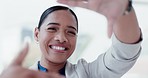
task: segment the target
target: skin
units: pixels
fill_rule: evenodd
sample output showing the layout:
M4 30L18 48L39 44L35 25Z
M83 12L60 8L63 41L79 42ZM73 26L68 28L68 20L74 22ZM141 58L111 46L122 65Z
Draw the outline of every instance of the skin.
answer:
M37 27L35 30L35 38L39 43L40 48L42 53L41 61L41 65L48 69L48 71L54 72L58 72L61 68L63 68L67 60L71 55L74 52L76 44L77 34L77 25L76 20L72 14L69 11L65 10L57 10L59 11L55 11L48 15L47 17L41 26L40 31ZM64 50L59 50L53 47L60 47L67 48Z
M57 0L57 2L71 6L76 7L80 7L95 11L95 12L99 13L103 15L107 18L108 22L108 37L110 38L113 32L119 40L125 43L132 43L130 44L137 42L139 40L141 32L140 31L136 15L134 9L132 9L132 11L127 15L123 15L125 11L128 6L128 0Z

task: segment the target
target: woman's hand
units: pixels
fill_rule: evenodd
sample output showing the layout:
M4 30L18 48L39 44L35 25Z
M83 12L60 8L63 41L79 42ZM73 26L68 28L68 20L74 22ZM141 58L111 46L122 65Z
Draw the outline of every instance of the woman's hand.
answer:
M29 46L28 48L28 43L25 47L15 59L10 65L10 66L1 73L0 78L64 78L58 74L52 73L46 73L33 70L28 69L23 67L22 66L23 61L27 54Z
M120 16L122 16L128 4L128 0L57 0L57 2L71 6L76 7L81 7L92 10L99 13L103 15L107 18L108 22L108 34L110 38L111 35L113 30L113 26L116 21L117 21Z

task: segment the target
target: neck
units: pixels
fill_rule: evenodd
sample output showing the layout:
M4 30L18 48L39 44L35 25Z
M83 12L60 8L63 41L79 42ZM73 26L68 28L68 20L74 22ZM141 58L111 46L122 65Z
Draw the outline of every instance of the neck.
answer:
M63 68L66 63L67 62L60 63L56 63L52 62L49 60L43 57L41 57L41 61L40 62L41 66L45 67L48 71L49 72L54 72L59 73L59 70Z

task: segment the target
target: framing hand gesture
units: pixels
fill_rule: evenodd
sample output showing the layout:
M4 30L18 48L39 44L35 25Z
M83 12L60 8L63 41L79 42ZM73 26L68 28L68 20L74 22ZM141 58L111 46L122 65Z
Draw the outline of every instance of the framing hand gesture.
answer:
M25 47L15 59L10 65L7 69L4 70L0 76L0 78L64 78L58 75L59 74L51 73L46 73L32 70L22 67L22 65L23 61L27 54L29 48L27 43L27 45Z
M128 4L128 0L57 0L57 2L71 6L76 7L80 7L92 10L99 13L103 15L107 18L108 22L108 33L109 37L111 36L113 27L114 24L121 15L123 15L124 12Z

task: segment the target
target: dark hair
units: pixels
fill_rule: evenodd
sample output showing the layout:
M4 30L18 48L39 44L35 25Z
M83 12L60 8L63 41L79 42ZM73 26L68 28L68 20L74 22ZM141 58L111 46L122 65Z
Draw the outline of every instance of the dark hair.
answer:
M38 28L39 30L43 22L49 14L55 11L60 10L69 10L74 17L75 17L77 24L77 30L78 28L78 20L76 14L69 8L65 6L53 6L49 8L44 11L41 16L39 21Z

